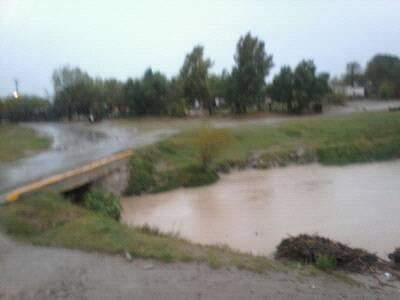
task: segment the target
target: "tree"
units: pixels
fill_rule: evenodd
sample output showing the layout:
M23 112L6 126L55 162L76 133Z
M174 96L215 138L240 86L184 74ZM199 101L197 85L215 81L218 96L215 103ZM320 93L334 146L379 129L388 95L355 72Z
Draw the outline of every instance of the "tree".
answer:
M294 84L294 75L290 67L291 66L283 66L281 69L279 74L274 77L270 91L271 96L273 100L282 103L286 103L287 108L288 112L293 112L293 102L294 94L293 96Z
M134 80L130 79L126 82L124 89L125 100L131 112L133 112L138 115L151 114L159 115L165 113L167 111L168 83L167 78L159 72L153 72L149 67L145 72L142 78Z
M351 61L353 62L349 62L346 66L346 73L344 79L345 82L350 85L354 87L356 85L362 85L363 83L363 73L361 65L357 62L355 61Z
M16 99L13 97L8 97L3 100L0 100L0 120L5 120L13 122L26 121L40 121L49 120L51 117L51 105L49 101L45 99L38 96L23 95Z
M297 111L301 112L309 108L309 104L313 101L313 96L315 92L316 82L316 67L313 61L309 60L304 60L298 64L295 70L294 75L294 97L297 103Z
M244 36L240 37L236 47L236 53L234 57L235 65L232 70L231 77L231 99L229 99L232 107L235 113L245 113L248 106L260 104L264 99L265 83L265 79L273 65L272 56L267 54L265 50L265 44L256 37L252 37L251 33L248 33Z
M54 71L52 76L55 95L55 109L60 116L66 115L70 121L74 114L89 115L91 110L91 107L96 100L96 96L94 92L93 80L89 75L78 68L72 68L68 66L63 67Z
M172 78L170 81L168 90L167 105L167 112L169 116L178 117L182 117L186 115L186 102L184 97L183 88L183 84L182 79L181 81L179 77L177 78Z
M139 79L135 79L129 78L125 84L124 87L124 101L130 113L144 114L146 112L145 111L143 107L143 93L141 83Z
M166 104L168 93L168 81L165 75L159 72L153 72L151 68L148 68L145 73L142 80L142 86L144 99L144 112L148 114L154 114L158 115L166 113Z
M316 66L312 60L302 60L297 66L294 72L293 95L297 106L296 109L299 113L309 109L310 104L313 103L318 107L318 111L322 110L321 103L323 98L329 91L329 87L328 82L329 78L329 74L324 73L317 75L316 72Z
M320 103L324 96L331 92L331 89L329 85L330 74L328 73L322 72L324 73L320 73L317 77L316 85L316 89L315 93L314 100L315 101Z
M123 83L115 79L112 78L103 80L103 89L104 97L110 113L125 114L128 112L127 106L124 100L123 87L124 87Z
M207 109L210 115L212 114L214 105L210 95L210 92L208 84L208 72L212 65L211 59L204 58L204 50L203 46L198 45L188 54L187 54L183 65L180 71L180 78L183 83L183 91L185 96L192 105L196 99L202 103L203 107Z
M223 70L221 74L212 74L209 76L208 83L208 87L209 85L211 99L215 99L218 98L222 99L226 99L227 95L228 85L229 75L227 71Z
M393 95L390 96L400 96L400 58L396 56L387 54L379 54L375 56L368 62L366 72L366 76L369 81L371 85L371 92L378 96L384 96L379 94L380 90L384 91L386 97L388 91L392 89Z

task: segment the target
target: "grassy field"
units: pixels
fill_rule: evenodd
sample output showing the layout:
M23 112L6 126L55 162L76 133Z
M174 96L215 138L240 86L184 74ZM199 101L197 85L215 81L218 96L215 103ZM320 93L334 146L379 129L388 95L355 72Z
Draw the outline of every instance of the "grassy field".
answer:
M157 144L138 150L131 161L132 174L128 192L132 194L138 194L142 192L156 192L168 190L181 186L192 186L208 184L218 179L217 171L228 170L233 167L248 167L267 168L273 166L281 166L293 163L304 163L317 161L323 164L330 164L339 165L351 163L386 160L400 157L400 112L383 112L378 113L366 113L327 118L316 118L288 121L276 126L254 125L247 125L226 130L226 134L233 136L233 142L225 146L222 151L215 159L209 170L200 169L199 150L197 146L198 129L189 130Z
M45 149L50 146L51 142L49 138L40 136L32 129L16 125L0 125L0 162L16 160L32 153Z

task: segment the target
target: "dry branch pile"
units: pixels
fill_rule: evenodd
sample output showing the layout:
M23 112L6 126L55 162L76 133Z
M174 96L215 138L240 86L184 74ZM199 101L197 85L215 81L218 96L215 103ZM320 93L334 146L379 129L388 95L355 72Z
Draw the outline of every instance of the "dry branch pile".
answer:
M388 256L391 261L397 266L395 267L400 267L400 248L396 248L392 254L391 252Z
M378 257L374 254L369 253L363 249L351 248L341 243L333 241L329 239L315 235L311 236L311 235L302 234L297 236L284 239L277 247L276 257L279 258L289 259L299 261L306 263L315 263L318 255L323 255L336 258L336 266L341 269L353 272L363 272L368 271L370 267L375 266L378 262Z

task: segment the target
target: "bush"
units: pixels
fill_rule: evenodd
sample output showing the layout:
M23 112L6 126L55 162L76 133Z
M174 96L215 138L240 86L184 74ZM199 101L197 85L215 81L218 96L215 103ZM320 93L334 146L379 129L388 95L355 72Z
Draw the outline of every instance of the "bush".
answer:
M130 160L129 165L129 173L130 171L128 187L126 192L130 195L134 194L137 195L141 194L141 193L149 190L155 185L155 181L154 177L155 169L153 163L150 159L147 159L138 154L139 155L133 155Z
M176 117L185 117L186 115L186 106L185 99L183 98L179 98L179 99L170 103L167 108L168 114L169 116Z
M395 95L395 88L393 84L389 82L383 82L379 87L379 95L382 99L386 99L393 98Z
M193 187L211 184L217 181L219 177L216 171L215 171L211 169L206 169L202 167L195 166L191 166L184 169L180 172L181 182L182 182L184 187Z
M197 137L195 140L195 147L198 149L199 153L200 162L203 168L207 169L212 162L221 151L226 148L232 143L233 139L232 135L225 129L218 129L207 127L203 127L205 128L199 130Z
M319 269L324 271L328 271L336 269L337 264L336 259L335 257L327 255L319 254L316 257L315 266Z
M302 234L295 237L291 237L283 240L281 242L277 247L276 257L294 260L306 263L310 263L314 264L318 267L325 268L330 268L334 266L350 271L357 272L367 271L370 267L377 263L378 257L374 254L369 253L362 249L355 248L351 248L341 243L333 241L329 239L315 235L311 236L306 234Z
M116 196L111 193L106 192L100 189L93 189L84 195L83 203L84 207L94 211L105 215L117 220L119 220L121 216L121 210L122 210L119 197Z
M340 105L344 105L345 103L345 98L344 94L340 93L336 93L335 92L328 94L324 99L324 101L330 104Z

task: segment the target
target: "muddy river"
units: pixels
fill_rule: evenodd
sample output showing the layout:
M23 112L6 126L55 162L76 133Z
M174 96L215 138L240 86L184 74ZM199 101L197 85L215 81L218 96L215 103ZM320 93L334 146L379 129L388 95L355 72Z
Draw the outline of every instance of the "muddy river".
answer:
M177 233L181 236L195 242L206 244L226 244L235 249L270 256L282 238L301 233L317 233L358 247L362 247L383 256L400 245L400 183L400 160L391 162L364 164L341 167L327 167L316 164L263 170L246 170L225 175L214 185L198 188L179 189L171 192L127 198L123 202L123 221L132 225L142 225L147 224L169 233Z

